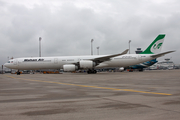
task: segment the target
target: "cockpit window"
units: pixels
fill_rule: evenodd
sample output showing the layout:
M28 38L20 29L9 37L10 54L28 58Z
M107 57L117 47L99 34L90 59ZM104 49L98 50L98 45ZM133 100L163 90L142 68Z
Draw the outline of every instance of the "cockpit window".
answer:
M8 61L8 63L13 63L13 61Z

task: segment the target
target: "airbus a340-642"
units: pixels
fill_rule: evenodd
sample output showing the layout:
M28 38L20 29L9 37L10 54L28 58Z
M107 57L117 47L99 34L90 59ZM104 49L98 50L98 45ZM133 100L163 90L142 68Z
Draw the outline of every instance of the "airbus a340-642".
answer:
M162 56L169 53L173 52L175 51L169 51L160 53L165 36L165 34L161 34L156 37L156 38L148 47L145 51L140 54L127 54L128 50L127 48L124 52L123 52L119 54L105 55L97 55L77 56L67 56L47 57L36 57L18 58L12 59L5 63L4 66L11 69L16 69L18 70L17 74L20 74L19 70L31 70L50 69L62 69L65 71L72 71L84 69L87 70L87 74L93 73L97 73L95 69L101 68L105 68L120 67L121 70L128 66L134 65L148 61Z

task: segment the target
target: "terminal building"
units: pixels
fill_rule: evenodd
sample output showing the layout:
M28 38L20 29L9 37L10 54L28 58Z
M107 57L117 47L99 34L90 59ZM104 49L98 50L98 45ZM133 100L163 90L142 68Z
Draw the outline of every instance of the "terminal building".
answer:
M175 65L173 61L170 60L170 58L166 58L166 59L163 60L165 61L161 61L157 63L158 68L161 69L170 69L168 70L173 69L174 69Z
M158 69L163 70L161 69L166 70L169 69L167 70L175 69L175 65L173 61L170 60L170 58L166 58L166 59L163 60L165 61L160 61L153 65L149 67L149 69L154 70ZM179 69L178 67L177 69Z

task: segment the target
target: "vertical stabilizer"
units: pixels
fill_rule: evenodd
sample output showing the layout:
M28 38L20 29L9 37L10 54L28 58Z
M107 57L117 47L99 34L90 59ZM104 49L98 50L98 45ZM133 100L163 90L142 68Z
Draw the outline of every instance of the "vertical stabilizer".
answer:
M165 36L165 34L159 34L156 38L148 47L144 52L140 53L141 54L151 54L160 53L164 40Z

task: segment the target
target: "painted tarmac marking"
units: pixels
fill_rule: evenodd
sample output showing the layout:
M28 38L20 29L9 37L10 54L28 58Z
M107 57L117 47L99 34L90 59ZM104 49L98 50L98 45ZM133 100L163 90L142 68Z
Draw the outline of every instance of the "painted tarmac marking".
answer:
M120 91L134 92L139 93L153 94L160 95L168 95L166 96L171 95L173 95L168 93L163 93L151 92L141 91L130 89L124 89L110 88L106 87L92 86L84 85L72 84L68 83L54 82L50 81L36 80L31 79L19 78L11 76L9 76L5 75L8 77L15 79L23 80L32 81L38 82L51 83L64 85L68 85L82 87L96 88L101 89L111 90Z

